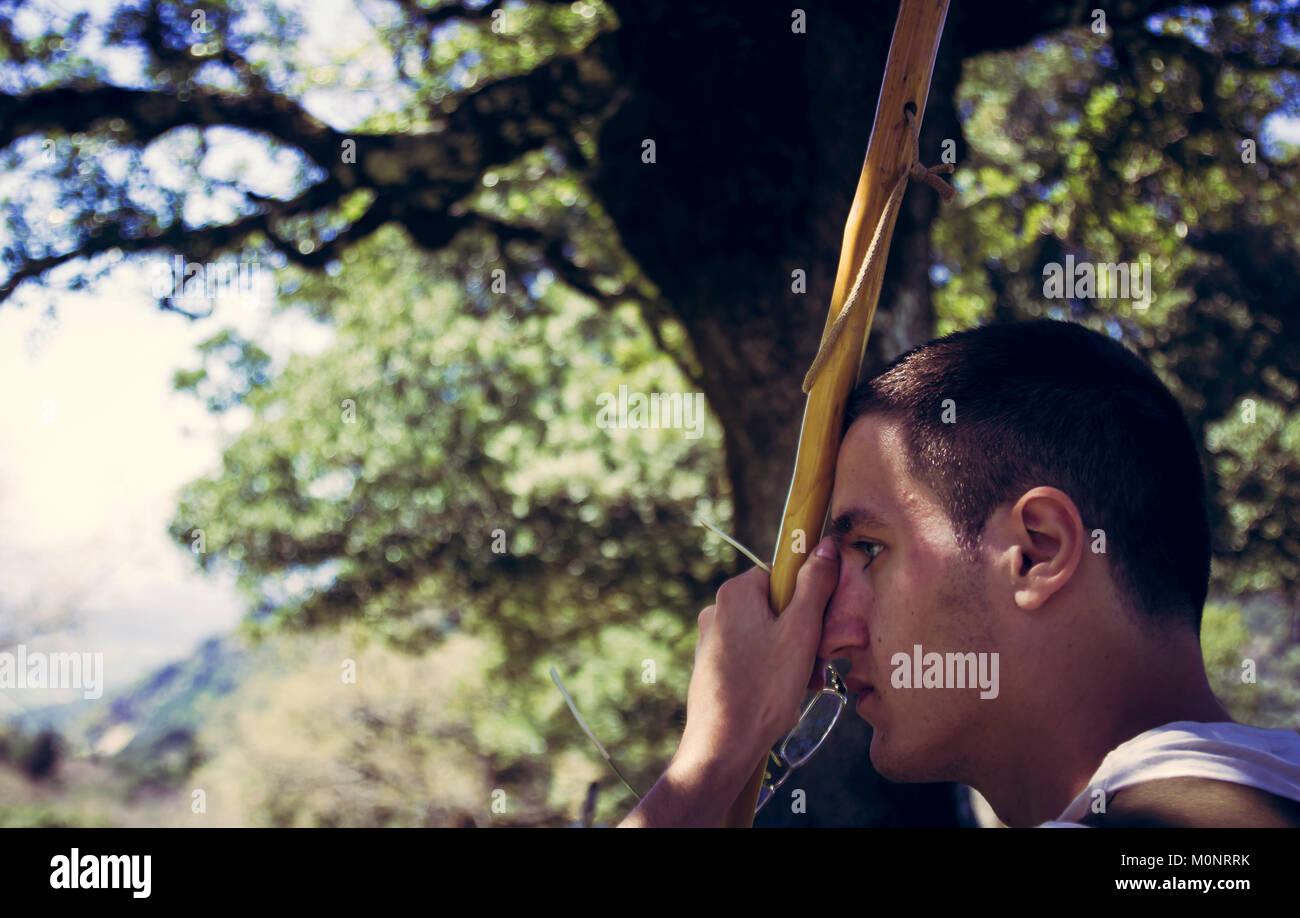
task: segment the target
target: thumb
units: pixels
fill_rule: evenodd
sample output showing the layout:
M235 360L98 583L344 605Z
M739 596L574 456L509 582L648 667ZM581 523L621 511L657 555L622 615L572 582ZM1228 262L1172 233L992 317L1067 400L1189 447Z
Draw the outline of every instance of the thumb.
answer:
M838 583L840 559L834 540L828 537L820 543L798 571L794 594L788 607L778 620L785 621L799 632L806 631L814 635L820 635L822 621L826 606Z

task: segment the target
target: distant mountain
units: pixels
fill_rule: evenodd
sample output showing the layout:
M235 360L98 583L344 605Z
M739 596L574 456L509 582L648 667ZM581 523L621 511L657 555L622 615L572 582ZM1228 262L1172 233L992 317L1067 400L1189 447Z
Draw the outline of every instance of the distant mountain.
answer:
M45 729L57 730L72 749L111 758L115 764L145 779L166 781L186 773L199 760L194 738L219 705L235 693L259 664L265 664L270 648L250 648L242 638L234 634L207 639L188 657L155 670L126 689L103 699L77 701L25 711L9 720L20 731L30 734Z
M252 649L236 634L207 639L187 658L158 669L110 700L107 711L87 722L81 736L89 748L135 770L158 777L185 771L195 764L194 738L219 704L235 692L254 669L262 653Z
M205 640L190 656L149 673L125 689L98 699L80 699L14 713L0 725L0 750L24 749L47 729L59 734L61 747L84 768L92 767L85 757L99 758L132 788L166 788L185 778L204 758L196 738L203 726L218 715L220 706L234 707L231 696L245 683L256 666L266 666L275 655L269 647L252 648L237 633Z

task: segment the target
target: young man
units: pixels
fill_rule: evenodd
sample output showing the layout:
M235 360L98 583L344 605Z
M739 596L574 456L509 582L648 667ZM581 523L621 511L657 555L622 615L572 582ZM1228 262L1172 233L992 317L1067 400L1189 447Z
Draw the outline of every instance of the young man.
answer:
M718 825L762 755L794 725L805 688L820 681L821 659L848 660L846 683L873 732L870 755L877 772L896 782L958 781L977 789L1007 825L1300 826L1300 735L1234 724L1208 687L1198 637L1209 577L1210 537L1198 447L1175 399L1147 366L1116 342L1077 325L1047 321L979 328L919 346L858 387L850 401L830 507L830 533L801 567L794 601L778 619L769 607L767 574L758 568L727 581L701 615L683 737L671 764L623 826Z

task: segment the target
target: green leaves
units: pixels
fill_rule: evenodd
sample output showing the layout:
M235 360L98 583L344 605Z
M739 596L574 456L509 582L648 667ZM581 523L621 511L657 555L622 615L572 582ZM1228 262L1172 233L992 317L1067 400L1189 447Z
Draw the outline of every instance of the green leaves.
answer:
M619 756L634 776L647 779L671 748L693 648L694 615L716 588L733 553L690 523L696 512L727 523L718 425L709 418L699 440L681 429L606 429L597 425L597 397L623 385L640 392L683 392L689 388L668 358L658 351L631 305L604 312L553 287L527 311L509 295L489 296L482 316L447 278L447 263L467 252L433 258L414 252L397 232L385 231L356 249L357 257L337 279L305 275L285 305L304 304L338 326L334 346L315 357L298 357L250 400L254 420L226 451L223 474L194 482L182 493L172 534L188 547L193 527L205 529L209 562L232 569L260 612L249 626L260 632L356 621L393 645L421 654L456 633L474 634L495 650L486 663L494 692L475 708L474 736L505 765L585 742L554 711L545 667L556 660L602 679L594 716L628 749ZM205 361L249 354L248 344L225 332L204 344ZM654 684L641 682L643 660L654 658L660 674ZM203 390L209 380L191 372L191 388Z
M1241 7L1226 11L1193 11L1103 39L1085 31L1067 32L1024 49L968 60L957 101L970 154L955 176L964 192L935 223L935 244L944 269L935 300L941 332L982 320L1053 316L1082 321L1124 340L1147 358L1174 390L1205 440L1216 518L1215 588L1230 594L1293 587L1300 562L1300 542L1289 535L1300 521L1300 453L1284 446L1284 431L1293 430L1300 369L1300 332L1284 317L1299 308L1291 277L1300 252L1300 196L1295 193L1300 161L1285 145L1248 163L1240 146L1244 137L1263 144L1262 127L1272 113L1288 110L1289 76L1253 62L1281 52L1272 38L1282 16ZM1048 299L1043 292L1043 267L1070 257L1099 264L1150 260L1154 292L1148 310L1119 298ZM1247 397L1258 403L1258 419L1244 424L1239 410Z
M202 366L191 370L178 370L173 377L173 388L179 391L188 391L204 399L209 409L217 414L245 401L268 382L271 357L262 348L228 327L200 343L197 348L202 360Z

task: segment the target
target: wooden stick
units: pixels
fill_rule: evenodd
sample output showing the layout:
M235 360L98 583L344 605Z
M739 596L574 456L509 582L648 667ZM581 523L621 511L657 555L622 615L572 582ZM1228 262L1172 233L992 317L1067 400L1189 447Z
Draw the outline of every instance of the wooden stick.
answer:
M904 106L915 105L918 126L924 114L934 63L948 7L948 0L902 0L891 43L865 160L846 227L823 342L843 306L899 174L911 164L914 154ZM818 543L826 520L847 399L858 377L869 329L879 297L886 258L878 257L863 281L859 304L813 384L806 403L794 473L775 550L770 583L770 601L778 614L787 607L794 593L797 572L808 552ZM751 826L767 758L766 749L763 758L723 822L724 827ZM880 252L887 253L896 211L883 229Z

